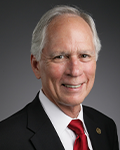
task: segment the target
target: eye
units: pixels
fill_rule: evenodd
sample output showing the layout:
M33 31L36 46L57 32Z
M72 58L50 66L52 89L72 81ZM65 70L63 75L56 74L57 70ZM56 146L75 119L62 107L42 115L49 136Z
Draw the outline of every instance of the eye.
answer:
M55 56L54 59L63 59L65 57L62 55L58 55L60 56Z
M91 55L87 54L81 54L80 56L80 60L83 62L88 62L92 59Z
M54 61L52 62L58 63L62 63L68 60L69 56L68 56L64 54L62 54L54 56L52 60Z
M86 58L90 56L86 54L82 54L81 57L82 58Z

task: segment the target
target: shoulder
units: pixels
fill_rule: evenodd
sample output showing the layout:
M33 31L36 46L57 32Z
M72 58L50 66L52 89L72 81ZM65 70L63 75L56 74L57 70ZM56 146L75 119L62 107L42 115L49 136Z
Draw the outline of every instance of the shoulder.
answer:
M83 109L84 115L86 115L97 123L103 124L107 126L111 126L116 128L116 126L114 120L101 112L93 108L86 106L83 105Z
M4 120L0 122L0 149L4 149L5 150L10 149L14 150L12 149L28 149L25 147L29 147L29 149L31 148L29 142L29 138L27 137L31 137L33 134L32 132L27 129L27 121L28 119L27 110L29 106L29 104L22 109L16 113Z
M29 103L23 108L15 113L9 117L5 119L0 122L0 129L6 125L7 126L11 124L15 124L15 125L19 123L19 122L23 123L27 121L28 116L28 112L29 110L33 111L33 108L35 111L35 107L39 104L38 94L37 94L33 101Z
M6 134L9 134L7 133L17 135L16 133L21 134L23 133L20 133L21 130L24 131L26 130L28 119L28 111L29 107L31 107L34 103L35 100L33 100L33 101L29 103L23 108L12 115L5 119L0 122L0 137L2 136L6 136Z
M83 113L84 119L87 129L90 134L90 136L96 135L96 129L99 128L102 132L101 136L100 136L102 140L106 142L107 141L109 143L110 147L114 147L111 149L115 149L117 150L119 149L118 142L118 138L116 125L114 121L112 120L114 119L112 119L101 112L93 108L87 106L83 106ZM96 136L96 140L97 138L99 136Z
M22 123L23 125L26 121L27 115L27 109L28 105L26 106L22 109L17 112L9 117L5 119L0 122L0 132L4 131L4 129L6 130L9 129L7 130L12 130L12 128L13 128L19 124Z

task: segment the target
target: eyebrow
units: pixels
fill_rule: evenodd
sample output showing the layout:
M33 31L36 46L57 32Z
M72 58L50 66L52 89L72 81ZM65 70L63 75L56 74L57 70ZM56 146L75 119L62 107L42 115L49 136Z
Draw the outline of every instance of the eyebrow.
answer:
M86 50L82 50L79 52L77 53L85 54L89 54L94 55L95 53L95 51Z
M57 55L65 55L69 54L69 53L62 51L56 51L52 53L51 52L50 57L53 57Z
M55 57L57 55L71 55L71 52L61 51L56 51L52 53L48 56L53 57ZM84 54L95 55L95 51L84 50L80 50L80 52L78 49L77 54Z

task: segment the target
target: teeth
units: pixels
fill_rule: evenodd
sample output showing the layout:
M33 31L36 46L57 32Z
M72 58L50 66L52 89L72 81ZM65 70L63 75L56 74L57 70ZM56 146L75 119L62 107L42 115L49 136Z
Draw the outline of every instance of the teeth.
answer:
M63 85L69 88L77 88L81 86L81 84L76 86L70 85Z

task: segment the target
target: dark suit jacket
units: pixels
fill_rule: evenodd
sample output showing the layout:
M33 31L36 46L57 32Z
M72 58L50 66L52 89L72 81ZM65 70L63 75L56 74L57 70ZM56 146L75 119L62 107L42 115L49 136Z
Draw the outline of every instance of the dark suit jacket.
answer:
M29 104L24 108L23 109L12 116L5 120L0 123L0 150L64 150L64 148L53 126L45 112L42 107L39 100L38 95L37 95L33 102ZM118 142L116 128L115 123L109 118L97 111L91 108L84 106L83 107L84 120L89 133L91 142L94 150L119 150L118 146ZM98 133L96 131L97 128L99 128Z

